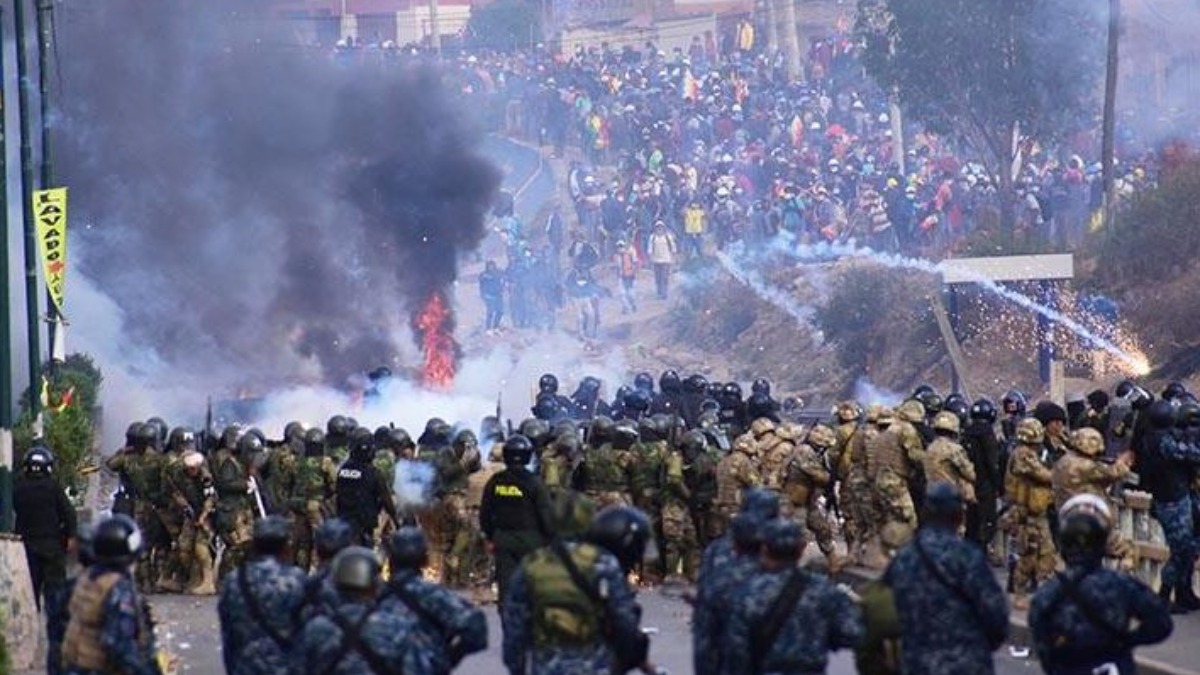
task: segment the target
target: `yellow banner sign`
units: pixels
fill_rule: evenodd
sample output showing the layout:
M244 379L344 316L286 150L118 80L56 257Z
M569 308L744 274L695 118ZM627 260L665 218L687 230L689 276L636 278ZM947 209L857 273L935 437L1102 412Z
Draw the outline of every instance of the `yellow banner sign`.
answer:
M43 269L50 297L59 312L63 312L63 305L66 265L67 188L55 188L35 191L33 195L33 212L36 223L39 246L42 255Z

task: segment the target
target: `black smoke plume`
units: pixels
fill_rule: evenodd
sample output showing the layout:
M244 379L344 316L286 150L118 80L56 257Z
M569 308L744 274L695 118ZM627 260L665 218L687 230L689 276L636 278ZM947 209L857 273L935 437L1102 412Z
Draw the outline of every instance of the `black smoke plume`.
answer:
M238 9L271 5L227 0L67 0L56 5L60 80L54 93L62 111L54 129L60 182L71 189L72 222L84 255L79 267L124 310L129 340L152 347L184 376L220 370L245 373L249 387L318 380L335 383L414 351L396 342L409 339L409 318L434 290L445 290L455 280L458 257L478 244L484 233L484 215L499 185L499 172L476 151L479 136L443 85L436 66L396 58L348 59L300 44L287 21L273 19L266 11Z

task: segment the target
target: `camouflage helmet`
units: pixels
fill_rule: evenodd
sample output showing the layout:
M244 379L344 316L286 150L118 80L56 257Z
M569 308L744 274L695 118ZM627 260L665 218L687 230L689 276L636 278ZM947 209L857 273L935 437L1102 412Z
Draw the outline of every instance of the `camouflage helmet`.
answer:
M856 401L848 400L840 403L836 406L834 411L836 417L840 422L845 423L856 422L862 415L862 410L860 405Z
M881 406L878 412L878 417L875 423L878 428L885 428L894 423L896 416L896 412L891 407Z
M793 422L788 422L776 427L775 434L781 439L787 441L796 441L801 440L804 436L804 426Z
M596 510L594 502L586 496L571 490L556 490L551 493L549 503L550 524L556 536L566 539L577 539L586 534L596 514Z
M752 456L757 455L757 445L754 438L751 434L747 433L739 436L735 439L733 446L733 450L739 452Z
M1030 417L1024 419L1019 422L1015 430L1015 434L1018 441L1024 444L1033 445L1038 445L1042 443L1044 439L1044 427L1041 422L1034 418Z
M756 438L764 435L768 433L776 431L776 425L772 420L766 417L759 417L752 422L750 428L751 432Z
M876 403L868 406L865 412L865 421L869 424L877 424L884 413L885 407L881 404Z
M960 419L955 413L947 411L937 413L932 422L932 428L937 431L941 431L956 434L960 433Z
M1083 427L1072 432L1070 439L1071 445L1075 450L1084 455L1089 456L1097 456L1103 453L1105 449L1105 441L1103 435L1097 430L1091 427Z
M834 446L837 440L835 432L829 426L822 424L816 424L809 432L807 436L807 442L814 447L825 449Z
M925 406L919 401L915 399L910 399L903 402L896 410L896 416L902 420L911 423L918 423L924 421L926 412Z

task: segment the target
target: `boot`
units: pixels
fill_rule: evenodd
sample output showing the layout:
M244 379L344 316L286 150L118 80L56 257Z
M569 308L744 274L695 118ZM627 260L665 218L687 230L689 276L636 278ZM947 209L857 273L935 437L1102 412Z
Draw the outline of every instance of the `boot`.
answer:
M1176 591L1176 606L1185 611L1193 611L1200 610L1200 598L1197 597L1192 586L1186 583L1177 584Z
M215 572L212 565L199 565L199 578L197 583L188 588L186 592L191 595L213 595L216 593L215 582Z

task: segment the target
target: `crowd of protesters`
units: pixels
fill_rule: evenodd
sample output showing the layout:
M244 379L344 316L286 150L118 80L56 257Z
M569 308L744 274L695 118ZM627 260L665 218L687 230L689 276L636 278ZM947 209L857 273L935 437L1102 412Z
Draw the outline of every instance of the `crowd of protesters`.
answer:
M525 311L526 297L544 296L542 305L563 305L573 292L589 299L619 293L625 312L637 307L632 285L638 269L654 271L656 297L667 296L670 270L681 262L741 242L749 248L787 230L798 243L848 242L916 256L941 257L964 249L973 236L1000 232L1001 214L996 178L973 157L913 122L900 123L887 97L864 73L857 44L844 26L830 27L830 36L812 40L802 62L803 75L790 79L781 55L733 33L722 40L695 38L688 49L595 47L566 54L542 47L505 55L458 55L450 76L473 109L484 111L494 129L534 144L570 164L565 178L573 212L553 211L544 223L517 223L510 215L503 226L509 239L508 272L513 286L535 279L511 299L515 326L529 326L545 312ZM1098 126L1051 148L1026 141L1011 210L1016 222L1008 238L1029 250L1064 250L1078 244L1101 204ZM1127 193L1152 185L1158 170L1152 155L1120 162L1118 190ZM620 289L598 288L590 272L601 261L616 272Z

